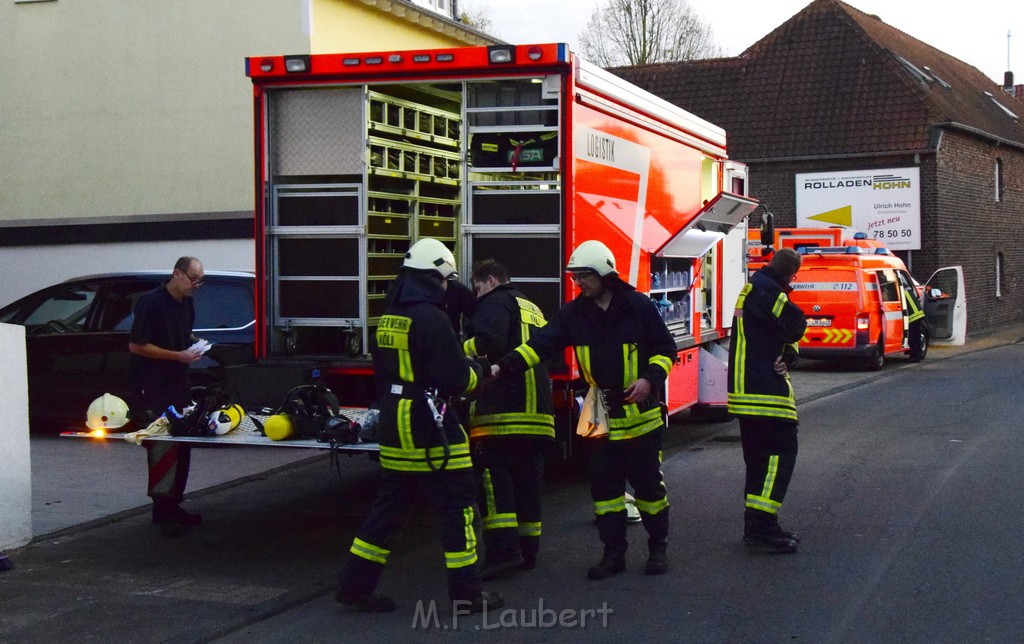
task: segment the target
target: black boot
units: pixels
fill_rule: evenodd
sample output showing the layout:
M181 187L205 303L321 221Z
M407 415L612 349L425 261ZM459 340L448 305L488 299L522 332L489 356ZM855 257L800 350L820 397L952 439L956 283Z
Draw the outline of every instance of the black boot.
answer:
M744 544L754 551L775 554L782 554L795 553L798 548L799 540L796 535L781 528L776 515L748 509L745 514Z
M504 599L501 593L485 591L481 591L477 597L468 601L468 605L464 607L458 607L453 605L453 612L457 609L463 614L473 614L482 612L486 610L493 610L504 606Z
M391 598L370 593L356 593L343 591L340 589L335 592L335 600L344 605L352 607L361 612L369 612L373 613L394 611L396 607L395 603Z
M625 548L614 548L606 546L604 552L602 559L594 566L588 569L587 574L588 579L595 580L600 580L625 570Z
M481 581L488 581L499 577L510 571L522 568L525 561L523 556L519 554L515 554L511 556L503 558L499 560L486 562L481 570L480 577Z
M645 567L645 574L650 575L657 575L666 573L668 571L667 550L667 542L661 542L659 543L649 543L649 557Z

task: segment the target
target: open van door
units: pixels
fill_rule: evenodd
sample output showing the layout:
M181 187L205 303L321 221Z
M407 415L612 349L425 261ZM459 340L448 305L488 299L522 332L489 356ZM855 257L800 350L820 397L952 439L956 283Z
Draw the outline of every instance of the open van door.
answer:
M962 265L938 269L929 279L924 290L923 305L930 332L930 343L934 345L960 346L966 343L967 308Z

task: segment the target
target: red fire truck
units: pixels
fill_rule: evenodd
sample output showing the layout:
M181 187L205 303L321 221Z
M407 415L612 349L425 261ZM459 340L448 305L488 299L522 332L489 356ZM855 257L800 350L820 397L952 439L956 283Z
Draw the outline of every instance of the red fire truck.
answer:
M422 237L435 237L451 247L465 276L472 261L492 257L508 266L514 283L549 316L577 294L563 270L573 248L586 239L600 239L614 251L621 276L656 301L677 341L678 361L667 384L668 411L725 405L727 351L719 345L727 336L735 299L745 280L746 219L758 205L746 196L746 167L727 159L725 131L582 60L561 43L247 58L245 67L254 87L257 309L256 362L233 372L241 396L277 402L285 389L314 377L323 381L348 405L369 405L374 398L368 339L384 309L384 295L410 245ZM573 355L569 351L552 370L556 399L570 410L578 385ZM560 434L571 436L569 413Z

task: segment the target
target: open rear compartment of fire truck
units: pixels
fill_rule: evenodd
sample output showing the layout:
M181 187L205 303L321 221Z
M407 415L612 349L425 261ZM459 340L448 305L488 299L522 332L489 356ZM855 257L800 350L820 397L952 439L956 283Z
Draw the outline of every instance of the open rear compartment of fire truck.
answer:
M366 405L372 401L368 341L385 307L385 294L409 247L421 237L438 238L456 253L463 282L468 282L471 260L492 257L507 265L518 287L550 316L562 299L562 190L560 160L561 75L472 80L464 82L382 83L336 86L290 86L267 89L265 106L265 235L261 242L266 279L262 296L265 328L260 366L282 368L277 374L297 385L312 365L347 405ZM248 378L249 389L269 389Z

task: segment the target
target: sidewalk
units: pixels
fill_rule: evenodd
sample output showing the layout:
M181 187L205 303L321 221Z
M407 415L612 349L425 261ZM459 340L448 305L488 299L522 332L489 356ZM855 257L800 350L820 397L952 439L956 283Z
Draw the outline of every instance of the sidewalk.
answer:
M373 496L378 465L365 458L343 458L340 478L321 455L231 481L216 464L226 450L206 450L212 458L198 467L210 468L226 482L189 493L187 506L206 514L206 525L183 539L162 539L150 524L147 506L132 498L118 507L110 476L75 473L80 499L100 499L94 509L60 508L81 517L83 522L36 538L30 545L7 553L16 568L0 574L0 642L99 639L109 641L209 641L231 633L241 635L240 625L255 624L328 594L341 554L338 536L349 534L363 517ZM965 347L930 347L928 359L918 365L896 357L880 372L836 371L810 361L792 373L798 401L807 402L936 361L1024 341L1024 323L994 330L971 338ZM552 518L552 534L590 534L583 507L578 514ZM735 422L713 427L682 425L673 429L692 432L691 443L734 429ZM424 551L437 545L402 542L395 547L398 563L428 556ZM429 597L436 589L438 571L429 570L407 582ZM580 492L575 486L548 490L552 505ZM413 532L434 529L415 516ZM301 639L301 625L296 625L295 639Z

